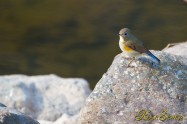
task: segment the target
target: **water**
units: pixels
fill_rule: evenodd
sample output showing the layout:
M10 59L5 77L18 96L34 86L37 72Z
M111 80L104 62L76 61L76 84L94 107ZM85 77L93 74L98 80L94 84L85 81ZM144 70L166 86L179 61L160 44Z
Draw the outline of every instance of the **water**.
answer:
M169 43L174 42L181 42L187 40L187 3L179 0L142 0L120 0L116 1L110 0L103 1L97 0L94 1L90 0L71 0L67 1L63 0L31 0L8 1L0 1L0 75L11 74L22 74L33 75L53 73L63 77L82 77L87 79L90 83L92 88L107 70L116 54L121 52L118 46L118 32L121 28L126 27L131 28L133 32L139 39L143 40L149 49L156 49L160 50Z

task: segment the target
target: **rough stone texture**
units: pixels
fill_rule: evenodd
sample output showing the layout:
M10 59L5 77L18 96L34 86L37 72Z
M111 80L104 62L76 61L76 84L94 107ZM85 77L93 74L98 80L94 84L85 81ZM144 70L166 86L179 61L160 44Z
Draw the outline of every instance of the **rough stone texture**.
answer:
M39 124L38 122L27 116L22 113L21 113L18 111L17 110L5 107L0 107L0 124Z
M18 110L35 119L39 120L54 121L61 117L64 113L65 114L72 116L78 114L85 102L85 100L90 93L91 92L88 85L87 81L83 79L75 78L70 79L72 78L67 79L61 78L55 75L37 76L14 75L10 75L12 76L1 76L0 79L0 85L1 83L0 92L0 101L4 104L10 107L16 108Z
M66 114L65 114L60 117L62 118L60 118L53 123L54 124L77 124L78 122L78 118L80 117L79 114L72 116L70 116Z
M187 63L184 63L184 57L172 55L168 53L152 51L161 61L160 66L153 62L152 59L146 56L143 56L138 59L134 60L130 65L130 67L126 67L132 58L126 57L124 53L122 53L116 56L111 66L108 70L103 76L97 84L95 88L91 94L87 99L85 107L81 111L81 116L79 120L79 124L136 124L134 123L141 124L187 124ZM173 115L173 116L178 114L178 120L180 116L181 117L180 121L173 120L159 121L159 119L147 121L146 122L146 117L142 118L145 120L137 121L135 120L139 118L138 114L142 109L152 111L147 115L152 116L157 115L161 116L161 113L165 110L169 111L166 113Z
M38 120L39 123L42 124L53 124L53 122L49 121L42 120Z
M4 104L0 103L0 107L6 107Z
M187 40L186 42L178 43L175 44L174 42L173 46L171 43L171 47L167 47L169 48L166 47L165 49L162 50L165 52L170 53L175 55L179 55L182 56L187 57ZM170 45L169 43L168 45Z
M39 120L40 124L78 124L78 118L80 117L79 114L77 114L73 116L67 115L68 114L63 114L62 116L55 121L54 122L41 120L40 121Z

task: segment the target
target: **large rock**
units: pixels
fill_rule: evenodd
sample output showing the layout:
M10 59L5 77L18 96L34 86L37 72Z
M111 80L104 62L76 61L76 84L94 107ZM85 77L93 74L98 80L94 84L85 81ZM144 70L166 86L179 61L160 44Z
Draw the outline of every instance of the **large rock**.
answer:
M74 78L65 79L57 76L56 75L36 76L14 75L10 75L12 76L1 76L0 79L0 85L1 83L0 92L0 101L4 104L10 107L16 108L18 110L26 114L35 119L39 120L54 121L61 117L64 114L71 116L78 114L80 110L83 106L85 102L85 100L90 93L90 90L88 84L84 79Z
M134 123L143 124L158 124L162 123L167 124L187 124L187 63L184 63L184 57L172 55L168 53L152 51L161 60L161 64L158 65L152 61L152 59L146 56L143 56L137 60L137 59L132 62L129 67L127 66L129 62L132 58L126 57L124 53L122 53L116 56L111 66L108 70L103 76L97 84L95 88L91 94L88 98L85 106L81 112L81 117L78 123L85 124L136 124Z
M21 113L18 111L14 109L5 107L4 106L0 106L0 124L39 124L38 122L27 116L22 113Z

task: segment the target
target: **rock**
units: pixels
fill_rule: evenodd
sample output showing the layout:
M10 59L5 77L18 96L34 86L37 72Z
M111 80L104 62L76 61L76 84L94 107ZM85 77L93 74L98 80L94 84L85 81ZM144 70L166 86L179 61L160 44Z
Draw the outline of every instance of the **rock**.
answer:
M55 121L54 122L42 120L38 121L41 123L39 124L77 124L78 122L79 114L74 115L72 116L65 114L62 115L62 116Z
M60 117L62 118L60 118L53 123L54 124L77 124L78 122L79 114L72 116L65 114L64 114Z
M136 124L134 123L143 124L158 124L162 123L167 124L179 124L187 124L187 63L183 63L184 58L180 56L176 56L168 53L152 51L161 61L160 65L153 63L152 59L146 56L143 56L138 59L134 60L130 65L130 67L127 66L129 62L133 58L127 58L124 53L122 53L116 56L112 64L108 70L103 76L97 84L91 95L87 98L85 107L81 111L81 116L79 120L79 124Z
M35 119L40 120L50 121L54 121L61 117L64 113L65 114L72 116L78 114L80 110L85 103L85 100L90 93L91 92L88 85L87 81L83 79L77 78L72 78L66 79L59 77L55 75L37 76L14 75L9 75L11 76L1 76L0 79L0 85L1 83L0 92L0 101L3 101L3 104L10 106L26 114Z
M5 107L0 107L0 124L39 124L38 122L27 116L22 113L21 113L18 111L17 110Z
M53 124L53 122L49 121L42 120L38 120L39 123L42 124Z
M0 103L0 107L6 107L4 104Z
M169 43L165 49L162 50L165 52L170 53L175 55L179 55L182 56L187 57L187 40L186 42L178 43L170 44Z

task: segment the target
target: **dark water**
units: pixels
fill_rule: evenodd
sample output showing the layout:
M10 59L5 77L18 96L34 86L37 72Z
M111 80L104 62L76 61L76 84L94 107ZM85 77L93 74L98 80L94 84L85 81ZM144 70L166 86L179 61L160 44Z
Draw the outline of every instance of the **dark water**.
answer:
M34 75L54 73L63 77L82 77L87 79L90 83L92 88L111 64L113 59L120 51L118 45L118 31L123 27L129 27L139 38L145 42L146 46L150 49L156 49L160 50L169 43L174 42L181 42L187 40L187 4L181 0L102 0L67 0L21 0L17 1L9 0L2 0L0 3L0 75L11 74L21 74Z

